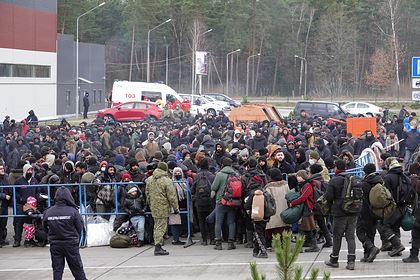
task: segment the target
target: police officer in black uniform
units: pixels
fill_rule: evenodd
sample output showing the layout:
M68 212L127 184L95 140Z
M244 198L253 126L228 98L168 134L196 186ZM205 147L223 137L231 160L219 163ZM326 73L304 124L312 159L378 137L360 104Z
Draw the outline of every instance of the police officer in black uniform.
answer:
M54 280L61 280L66 260L73 275L76 280L85 280L87 279L84 272L83 265L79 251L79 244L80 234L83 228L83 220L77 209L77 207L69 190L65 187L61 187L56 191L55 198L55 205L46 211L43 218L44 226L48 232L48 236L50 244L50 249Z

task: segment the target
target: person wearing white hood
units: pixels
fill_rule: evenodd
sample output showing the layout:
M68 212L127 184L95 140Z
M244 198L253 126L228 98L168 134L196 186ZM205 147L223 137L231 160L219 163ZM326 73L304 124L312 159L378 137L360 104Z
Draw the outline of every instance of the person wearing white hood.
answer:
M27 198L31 196L37 198L38 194L38 190L37 187L32 187L32 185L37 185L38 183L37 179L33 176L34 168L29 164L25 164L23 167L23 176L17 179L15 183L16 186L23 186L16 188L16 215L22 215L24 214L23 210L23 206L26 202ZM18 247L21 245L21 241L23 230L23 226L25 218L23 217L14 217L13 226L14 224L14 230L15 234L13 247Z

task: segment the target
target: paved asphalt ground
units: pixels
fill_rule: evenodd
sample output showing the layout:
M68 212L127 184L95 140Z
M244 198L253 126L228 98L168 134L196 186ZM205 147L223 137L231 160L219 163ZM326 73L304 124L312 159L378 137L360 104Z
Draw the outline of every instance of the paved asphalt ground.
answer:
M246 249L239 245L237 250L227 251L216 251L210 246L205 247L196 244L188 248L169 245L165 246L171 255L162 257L153 257L153 247L147 246L141 248L115 249L107 247L100 247L81 249L82 257L88 279L122 279L126 280L135 279L176 280L201 279L205 280L216 279L242 280L251 279L249 271L249 263L256 260L252 256L251 249ZM344 241L340 257L340 269L328 269L324 264L324 260L328 259L331 249L324 249L319 253L302 253L299 257L297 264L304 268L304 275L312 267L318 267L323 271L330 271L333 279L379 279L386 280L390 279L411 280L420 279L420 264L405 264L400 260L408 254L410 234L403 231L403 244L407 245L402 257L392 258L381 251L374 263L365 264L357 261L355 271L349 271L345 269L346 255L346 245ZM14 248L8 246L0 249L0 279L52 279L52 271L50 267L50 257L48 247L42 248ZM275 279L276 264L274 254L269 252L269 258L257 261L259 269L267 274L268 279ZM357 242L358 247L357 254L357 260L362 257L361 244ZM65 269L64 279L73 279L70 271ZM377 245L381 244L378 239ZM222 244L226 248L227 244Z

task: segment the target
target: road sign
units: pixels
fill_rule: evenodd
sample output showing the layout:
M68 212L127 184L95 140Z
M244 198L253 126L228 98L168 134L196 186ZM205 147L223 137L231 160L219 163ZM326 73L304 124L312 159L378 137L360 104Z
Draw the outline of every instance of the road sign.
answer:
M412 60L412 77L415 78L420 78L420 57L413 57Z
M419 89L420 91L420 78L412 78L412 88L415 89Z
M412 91L412 101L420 101L420 91Z

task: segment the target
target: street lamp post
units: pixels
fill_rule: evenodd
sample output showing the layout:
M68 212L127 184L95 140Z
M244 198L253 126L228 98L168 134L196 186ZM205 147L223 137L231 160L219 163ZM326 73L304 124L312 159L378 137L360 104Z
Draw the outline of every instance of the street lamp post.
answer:
M247 64L246 81L246 96L248 99L249 91L249 62L251 58L258 56L260 56L260 53L257 54L253 55L252 55L247 58Z
M197 47L197 42L199 38L200 37L204 35L213 31L213 29L211 28L202 33L198 35L197 34L197 38L193 37L193 41L192 62L192 77L191 75L192 86L191 90L192 94L195 94L196 86L196 81L195 62L195 55ZM201 96L201 89L199 89L200 93ZM201 88L201 85L200 86Z
M229 93L229 59L228 61L229 55L242 51L240 50L242 49L239 49L235 50L231 52L229 52L226 56L226 94L228 97Z
M98 8L106 4L106 2L102 2L97 6L93 8L78 16L76 22L76 92L75 90L76 96L76 109L75 113L76 117L77 118L79 114L79 22L80 18Z
M302 81L302 77L303 63L304 63L305 72L304 74L305 78L304 83L304 96L306 99L307 93L307 62L306 58L296 55L293 57L300 59L301 61L300 77L299 94L301 94Z
M160 24L149 30L148 29L147 44L147 82L150 82L150 35L151 31L152 31L167 23L168 23L173 20L171 18Z

